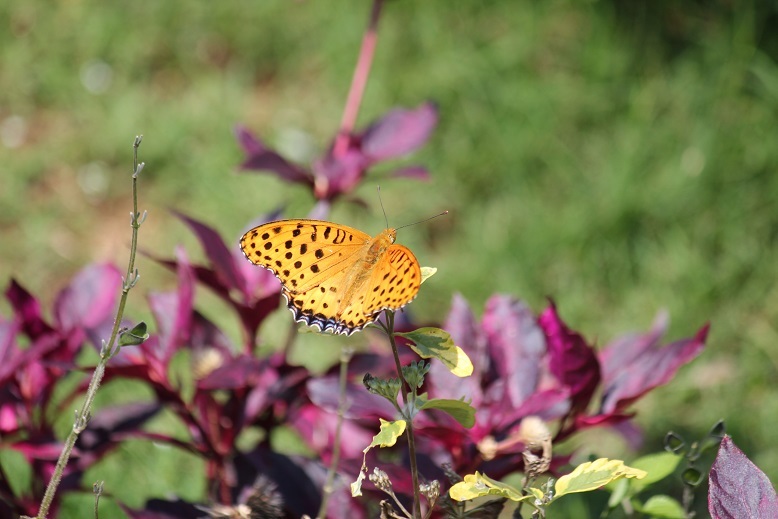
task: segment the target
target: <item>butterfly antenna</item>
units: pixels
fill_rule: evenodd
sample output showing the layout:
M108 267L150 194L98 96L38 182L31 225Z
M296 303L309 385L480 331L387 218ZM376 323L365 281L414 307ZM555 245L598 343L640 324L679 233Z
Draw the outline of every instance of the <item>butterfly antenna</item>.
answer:
M386 228L389 228L388 219L382 202L380 190L380 185L378 185L377 188L378 196L379 200L385 220L386 226Z
M397 230L414 225L418 224L423 223L432 219L436 218L440 216L446 215L450 212L447 209L446 211L419 221L401 226L402 227L397 227L396 230Z

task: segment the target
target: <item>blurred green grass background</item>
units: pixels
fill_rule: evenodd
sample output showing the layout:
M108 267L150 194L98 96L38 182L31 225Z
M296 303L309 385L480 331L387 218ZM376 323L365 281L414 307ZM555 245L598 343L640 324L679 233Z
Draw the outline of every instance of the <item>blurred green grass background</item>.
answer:
M738 444L774 481L778 476L778 294L776 284L778 241L778 10L773 2L570 1L416 2L398 0L386 4L373 68L360 117L363 125L395 106L413 107L428 99L439 103L440 123L427 146L411 159L430 168L433 181L381 180L381 167L357 192L371 207L338 204L331 219L376 234L384 225L374 188L379 181L391 225L400 225L449 209L450 216L401 231L399 241L412 247L423 264L440 268L410 310L421 319L443 321L453 292L462 292L478 314L490 293L511 293L540 310L551 295L568 323L600 346L621 333L648 328L656 312L665 307L673 318L669 339L691 335L708 320L713 324L706 353L639 405L638 423L647 430L648 449L657 449L670 428L693 439L722 417ZM287 217L303 217L313 204L309 193L270 177L235 173L242 157L231 132L236 123L244 123L289 157L305 162L327 145L337 127L369 10L369 2L102 2L79 0L53 3L36 0L0 3L0 113L0 280L13 276L48 303L73 273L91 261L126 262L129 234L131 142L135 134L144 134L140 206L150 212L140 236L141 247L165 257L181 242L197 260L195 241L167 209L174 208L210 224L235 243L249 220L284 205ZM171 289L174 277L141 257L141 284L131 297L130 315L148 318L142 291ZM131 444L108 464L144 463L144 451ZM200 289L210 317L228 327L236 324ZM168 487L142 490L165 496Z

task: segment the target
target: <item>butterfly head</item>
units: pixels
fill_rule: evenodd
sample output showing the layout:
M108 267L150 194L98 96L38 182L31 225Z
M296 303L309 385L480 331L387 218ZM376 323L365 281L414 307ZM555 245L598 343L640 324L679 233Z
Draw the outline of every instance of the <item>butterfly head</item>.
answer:
M378 235L379 241L386 241L390 244L394 244L396 240L397 230L393 228L387 228Z

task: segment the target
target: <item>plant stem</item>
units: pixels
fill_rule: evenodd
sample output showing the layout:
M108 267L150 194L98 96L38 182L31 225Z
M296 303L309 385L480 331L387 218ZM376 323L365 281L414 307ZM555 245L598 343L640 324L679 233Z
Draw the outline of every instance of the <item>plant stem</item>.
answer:
M352 356L353 352L350 348L342 348L340 359L339 384L339 397L338 418L336 426L332 458L326 481L323 490L322 501L317 515L317 519L326 517L327 506L329 498L334 489L334 481L336 476L338 463L339 463L342 425L348 406L346 399L348 364Z
M134 265L137 247L137 238L138 230L143 220L137 210L137 177L144 165L138 164L137 152L143 136L135 137L133 148L133 174L132 178L133 210L131 218L132 234L130 257L126 276L123 283L122 292L109 342L103 344L100 353L100 360L92 375L82 407L76 413L74 424L68 436L42 500L37 519L46 519L71 453L79 435L86 427L91 417L91 410L95 396L105 372L105 368L108 361L118 350L114 351L114 346L119 335L120 328L128 293L135 284L138 278Z
M408 443L409 457L412 478L413 492L413 519L421 519L421 508L419 488L419 482L414 433L412 419L406 419L406 431ZM381 324L388 336L392 349L399 378L403 386L401 393L404 405L407 411L408 404L406 395L411 393L411 388L407 381L403 375L397 347L394 334L394 312L387 310L385 312L387 324Z
M377 38L377 28L384 0L374 0L368 27L363 37L357 64L355 68L344 111L341 121L339 132L333 147L333 155L337 157L345 152L349 141L349 137L354 128L374 56Z

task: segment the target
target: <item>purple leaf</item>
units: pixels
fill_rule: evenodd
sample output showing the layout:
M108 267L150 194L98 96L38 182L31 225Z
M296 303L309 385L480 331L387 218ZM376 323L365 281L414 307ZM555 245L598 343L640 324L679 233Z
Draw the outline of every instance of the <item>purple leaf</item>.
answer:
M233 359L228 359L225 364L215 369L204 378L198 381L198 389L206 390L227 389L233 390L253 386L260 377L263 370L263 362L249 355L242 355Z
M709 474L709 491L708 504L711 517L715 519L733 519L778 517L778 497L768 477L734 444L729 436L724 436L718 454Z
M605 348L600 351L598 356L600 361L602 373L602 382L606 387L623 370L624 366L631 364L642 354L647 351L658 347L659 341L667 330L669 318L667 312L662 311L657 315L650 331L645 334L628 334L613 341Z
M545 338L531 311L523 302L505 295L495 295L488 300L482 321L482 327L486 334L493 367L498 377L506 380L505 393L513 406L519 406L536 390L540 377L541 360L546 350Z
M550 371L562 384L570 388L573 412L580 411L586 408L600 380L600 366L594 350L587 344L581 335L569 329L558 315L555 305L552 301L549 306L538 318L538 323L543 330L547 339Z
M68 286L59 293L54 304L54 314L57 324L61 330L67 332L77 328L89 329L96 328L108 320L112 319L118 294L122 283L121 274L115 266L108 264L89 266L80 271L72 280Z
M155 356L166 363L180 346L184 345L188 341L192 322L192 309L194 294L193 274L183 249L178 248L177 252L178 274L178 291L166 293L151 293L148 297L150 306L158 325L159 337L159 351L155 351Z
M609 370L610 379L605 385L601 407L601 413L609 414L625 408L644 394L654 388L668 382L682 365L686 364L698 355L704 347L709 325L704 325L694 337L677 341L660 348L657 340L653 339L654 330L645 336L636 338L632 341L617 341L605 348L600 354L606 358L622 358L629 359L628 363L621 365L617 372L611 360ZM632 352L640 350L636 356L631 353L623 355L617 350L626 349ZM644 347L641 343L648 343L650 347Z
M120 434L129 431L131 432L140 428L150 419L156 415L162 408L158 402L137 402L123 405L101 408L90 421L88 426L78 438L78 446L83 451L101 450L107 447L115 446Z
M425 103L415 110L399 109L393 110L370 126L364 133L362 137L362 149L365 155L373 162L403 156L421 147L428 139L438 120L437 108L431 103Z
M244 162L240 166L241 170L256 170L269 171L276 174L280 179L291 182L313 185L311 175L302 168L289 162L275 151L267 147L246 128L238 125L235 129L235 134L246 155Z
M297 409L289 416L289 422L305 442L316 452L319 458L327 464L332 453L338 414L334 412L326 412L317 406L310 404ZM360 426L355 421L343 421L341 435L341 459L361 459L365 447L370 444L372 437L374 433Z
M314 194L317 199L332 199L339 195L352 191L363 178L370 163L356 143L351 139L345 152L337 156L333 155L333 149L329 150L326 155L316 160L312 165L315 179L314 186Z
M376 397L365 390L363 385L347 384L346 397L348 406L344 416L350 419L366 419L378 417L391 420L396 414L396 410L388 400ZM312 402L328 413L336 413L339 406L339 393L338 380L336 376L328 376L319 378L310 378L306 384L306 389Z
M187 224L194 233L200 242L213 269L224 285L229 289L245 290L239 267L236 264L236 259L231 253L218 233L212 228L200 222L181 213L173 211L174 214Z
M451 309L443 327L451 336L455 344L463 349L473 363L474 369L472 376L463 378L455 376L440 362L432 362L428 379L431 395L440 398L458 398L465 395L475 407L479 407L482 397L481 379L489 370L489 360L486 349L486 341L473 313L464 297L457 292L453 297Z
M42 318L39 301L13 279L12 279L6 292L6 296L10 303L20 323L23 333L32 339L36 339L42 335L51 333L53 330Z
M413 165L415 166L409 166L397 169L391 172L389 176L400 178L411 178L424 181L428 181L430 177L429 171L423 166Z

